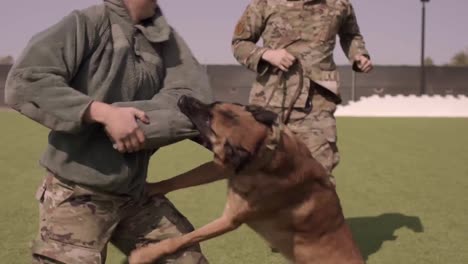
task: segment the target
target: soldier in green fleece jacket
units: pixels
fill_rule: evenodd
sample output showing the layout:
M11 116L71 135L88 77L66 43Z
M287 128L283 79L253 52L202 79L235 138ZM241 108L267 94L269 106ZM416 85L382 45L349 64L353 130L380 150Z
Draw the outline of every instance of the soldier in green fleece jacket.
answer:
M47 148L40 161L47 173L37 193L40 211L40 231L32 246L33 263L104 263L109 240L127 256L135 248L152 241L157 241L191 231L194 227L163 195L149 197L144 194L149 159L157 148L199 135L191 123L178 109L176 104L180 95L190 95L205 101L212 101L211 92L206 72L198 63L181 37L168 25L155 0L105 0L103 4L73 12L54 25L33 37L9 74L6 87L6 101L15 110L50 129ZM170 256L158 263L207 263L198 245Z

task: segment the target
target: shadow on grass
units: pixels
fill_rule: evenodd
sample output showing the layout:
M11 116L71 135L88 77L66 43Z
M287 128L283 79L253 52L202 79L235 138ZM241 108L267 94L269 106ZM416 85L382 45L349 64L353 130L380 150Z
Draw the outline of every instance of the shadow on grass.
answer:
M346 219L352 231L354 238L358 244L364 258L367 260L369 256L377 252L385 241L393 241L397 238L394 234L395 231L403 227L409 228L411 231L419 233L424 232L424 228L419 217L413 216L408 216L397 213L388 213L373 217L359 217Z

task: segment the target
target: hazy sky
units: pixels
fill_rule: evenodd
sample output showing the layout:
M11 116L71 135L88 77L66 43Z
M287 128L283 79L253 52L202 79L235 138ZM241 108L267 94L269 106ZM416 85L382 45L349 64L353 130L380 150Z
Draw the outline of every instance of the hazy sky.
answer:
M353 2L361 29L372 57L375 64L419 64L420 54L421 0L354 0ZM233 58L230 48L230 41L235 24L250 0L158 0L165 14L171 24L179 31L189 44L196 56L202 63L219 64L226 64L237 63ZM12 54L16 58L33 34L49 26L74 9L79 9L102 2L99 0L2 0L0 4L0 55ZM468 47L468 0L432 0L427 6L427 55L432 57L437 65L448 62L455 53ZM335 57L338 64L343 64L347 63L340 48L336 50Z

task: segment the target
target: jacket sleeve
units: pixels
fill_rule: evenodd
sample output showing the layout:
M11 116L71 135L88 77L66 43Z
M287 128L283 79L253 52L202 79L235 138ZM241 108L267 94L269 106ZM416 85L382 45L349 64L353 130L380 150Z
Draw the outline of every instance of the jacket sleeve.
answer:
M5 95L5 100L7 104L29 118L53 130L72 133L79 131L85 124L82 120L83 115L92 100L89 96L69 86L70 81L78 70L80 63L89 52L95 39L95 26L78 11L74 11L57 23L44 31L34 35L9 73L6 84Z
M121 107L134 107L146 112L150 120L150 124L145 124L138 122L146 137L146 149L154 149L186 139L195 137L199 134L191 122L185 115L181 113L177 105L178 99L183 95L189 95L207 103L212 101L212 93L207 73L204 67L199 64L183 39L173 30L170 39L163 43L162 54L166 70L162 88L151 100L147 100L126 102L119 102L112 104Z
M350 2L345 12L344 19L339 31L340 43L343 50L345 54L353 65L355 64L354 59L356 55L364 55L370 58L368 51L366 50L364 38L361 34L354 9ZM356 66L352 68L359 71Z
M260 74L264 74L268 69L269 64L261 59L262 55L268 48L258 46L257 43L264 29L265 18L264 14L267 6L267 0L253 0L247 7L236 25L231 43L233 55L238 62L253 71Z

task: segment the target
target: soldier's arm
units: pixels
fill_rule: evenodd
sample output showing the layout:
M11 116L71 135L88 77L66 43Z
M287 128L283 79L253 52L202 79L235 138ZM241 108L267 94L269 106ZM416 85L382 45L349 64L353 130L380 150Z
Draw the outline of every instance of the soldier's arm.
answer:
M267 48L261 47L256 44L260 37L264 28L265 20L265 12L267 5L267 0L253 0L247 7L238 22L235 28L231 44L233 54L237 61L251 70L258 73L264 73L268 68L268 63L262 60L262 56L265 51L267 51Z
M82 118L92 99L85 94L71 87L69 83L77 71L82 60L91 50L97 36L95 26L89 19L79 12L75 11L48 29L35 35L31 40L9 73L6 84L5 95L6 103L25 116L53 130L71 133L79 131L84 125Z
M359 27L354 9L350 2L347 7L342 25L339 31L340 44L345 54L353 65L353 70L360 71L358 67L356 67L355 58L359 55L363 55L371 58L365 46L365 42Z
M204 67L198 63L184 40L173 30L170 37L163 45L162 50L163 59L166 68L165 77L162 84L162 88L152 99L138 101L113 103L114 105L122 107L133 107L145 111L150 121L149 125L142 122L138 123L146 138L144 149L154 149L180 141L189 138L193 138L199 134L190 121L178 108L177 103L178 99L183 95L187 95L198 98L200 101L208 102L212 101L212 93L207 73Z

